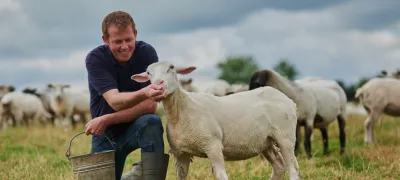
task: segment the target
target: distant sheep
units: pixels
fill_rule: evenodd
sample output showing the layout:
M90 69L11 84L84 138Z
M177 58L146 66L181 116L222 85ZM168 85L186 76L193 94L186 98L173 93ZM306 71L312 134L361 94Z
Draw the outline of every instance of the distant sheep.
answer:
M190 78L186 80L184 79L180 79L179 81L182 88L189 92L198 92L198 89L194 86L193 85L193 80L194 79Z
M9 92L3 96L1 100L2 112L2 119L11 118L13 122L13 126L24 124L28 126L32 123L39 121L44 125L50 117L51 119L51 115L45 110L41 100L34 95L20 92Z
M212 94L216 96L225 96L228 92L230 88L230 84L227 81L218 79L205 89L203 92L206 93Z
M49 89L52 97L50 104L51 108L54 110L56 117L59 117L65 120L65 118L69 119L71 123L73 128L75 128L76 124L73 116L76 114L80 115L80 116L84 123L88 122L87 116L90 115L90 95L88 92L77 90L70 89L70 85L60 84L48 84Z
M6 93L10 92L14 92L15 90L14 86L10 85L0 85L0 100Z
M225 94L228 95L236 93L245 91L249 90L249 86L246 84L235 83L235 84L230 85L230 86L227 93Z
M400 69L395 70L397 71L389 72L389 74L386 70L382 70L381 72L381 75L384 77L399 79L400 79Z
M15 90L14 86L10 85L0 85L0 101L4 95L9 92L14 92ZM2 115L1 115L3 111L2 106L0 106L0 127L2 128L6 128L10 125L9 120L10 120L9 118L11 117L4 116L3 118Z
M388 115L395 116L400 116L400 80L392 78L373 78L356 90L355 98L359 100L364 107L368 113L368 116L365 121L365 133L364 142L367 144L371 144L375 141L375 137L373 129L380 115L384 113Z
M142 165L141 161L139 161L135 162L132 166L132 170L127 173L122 175L121 180L142 180L142 172L141 163Z
M22 91L22 92L35 95L40 98L43 104L46 111L50 113L52 117L51 116L51 121L54 126L55 124L55 113L53 108L52 110L51 103L52 97L50 93L50 90L48 89L45 90L40 92L35 88L24 88Z
M340 154L343 154L345 150L345 109L346 97L342 88L335 81L324 80L321 78L311 78L295 81L291 81L272 70L266 70L256 71L252 76L250 81L249 88L250 90L254 90L260 87L269 86L274 87L286 95L296 103L297 107L297 116L298 120L296 133L297 135L296 148L296 153L299 149L300 137L300 126L304 126L305 131L305 136L304 145L308 159L311 158L311 141L310 143L313 128L319 128L321 132L323 140L324 152L325 155L329 154L328 145L328 137L327 130L328 125L337 119L338 120L340 137Z
M224 160L229 161L245 160L263 154L272 165L273 171L270 179L282 179L284 171L288 167L290 174L290 179L300 179L298 162L294 154L296 123L296 104L281 92L271 87L260 88L256 90L237 93L227 96L219 97L205 93L187 92L181 87L177 79L177 74L188 74L197 68L193 67L175 67L171 63L163 61L151 64L144 73L132 75L132 79L138 82L145 82L149 80L154 84L164 85L168 93L167 97L162 101L167 119L166 132L171 151L175 158L176 173L179 179L186 179L188 174L189 166L192 157L195 156L209 159L215 176L219 180L228 180ZM279 147L280 151L275 148L274 143Z

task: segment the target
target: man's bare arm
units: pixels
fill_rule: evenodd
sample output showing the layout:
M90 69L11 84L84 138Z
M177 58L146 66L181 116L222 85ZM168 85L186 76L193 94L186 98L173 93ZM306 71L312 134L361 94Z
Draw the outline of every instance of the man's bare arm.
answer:
M140 90L132 92L120 92L116 89L111 89L103 94L103 96L107 102L115 111L119 111L130 108L138 104L147 99L147 97L144 92L145 91Z
M109 114L104 115L106 125L107 124L108 125L131 122L136 119L140 116L142 115L151 113L155 115L157 107L157 102L154 101L150 99L146 99L148 100L145 100L133 107L116 112Z

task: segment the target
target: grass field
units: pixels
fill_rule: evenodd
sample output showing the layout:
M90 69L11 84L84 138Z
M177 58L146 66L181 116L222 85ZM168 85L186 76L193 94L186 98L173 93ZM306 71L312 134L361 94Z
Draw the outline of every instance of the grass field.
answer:
M400 120L385 116L378 121L375 130L377 141L375 145L365 146L363 142L364 130L363 131L364 117L348 116L346 129L347 135L347 148L346 154L339 156L338 126L336 122L330 125L329 132L329 145L331 153L329 156L322 156L322 144L319 130L314 130L314 140L311 145L314 156L310 161L306 159L303 147L301 153L297 158L299 163L303 179L336 179L400 179ZM60 128L44 127L37 127L29 129L22 127L6 129L0 132L0 179L5 180L11 179L50 180L73 180L73 175L69 161L64 155L70 139L77 133L83 130L83 124L79 129L65 134ZM230 178L239 180L248 179L252 180L269 178L272 169L268 162L261 161L259 156L245 161L226 162L227 173ZM196 158L190 167L188 179L215 179L211 173L209 160ZM85 154L90 151L90 136L80 135L72 142L71 156ZM140 150L136 150L127 159L124 173L130 170L132 163L140 159ZM167 179L176 179L172 156L171 156ZM166 141L166 150L170 149Z

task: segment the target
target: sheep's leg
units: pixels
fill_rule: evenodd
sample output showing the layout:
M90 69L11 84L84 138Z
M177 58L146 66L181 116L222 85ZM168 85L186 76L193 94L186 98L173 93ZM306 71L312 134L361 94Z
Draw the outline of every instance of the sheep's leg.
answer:
M285 162L286 167L289 168L289 179L292 180L296 180L300 179L300 175L299 166L296 156L294 154L294 147L295 141L287 138L286 139L281 137L282 138L277 139L277 143L280 149L280 151L282 155Z
M367 144L372 144L375 140L375 138L373 130L376 123L378 119L380 113L378 113L375 111L371 111L371 112L367 118L365 122L365 135L364 142Z
M311 158L311 137L313 129L313 126L308 124L307 123L304 127L305 133L304 131L305 135L304 146L308 160L309 159Z
M271 143L268 148L264 151L262 153L265 157L270 163L272 165L273 171L270 177L271 180L278 180L282 179L282 176L285 170L285 164L284 164L282 156L281 156L274 146L273 143Z
M322 136L323 144L323 154L325 155L329 155L328 144L328 138L327 131L326 127L322 127L324 128L319 128Z
M209 149L207 153L206 151L207 156L211 163L212 169L215 175L217 180L228 180L228 178L225 167L224 157L222 151L222 145L219 145L221 144L216 142L211 144L214 145L214 146Z
M45 117L42 113L42 111L41 113L40 111L36 113L32 119L33 122L40 122L41 125L45 125Z
M72 106L70 109L69 107L66 113L66 116L65 117L69 120L70 120L72 127L72 129L75 129L76 127L76 123L73 116L74 116Z
M16 111L12 113L14 117L14 123L18 125L21 125L22 127L23 123L23 113L20 111Z
M299 144L300 146L301 139L300 130L300 126L297 122L296 129L296 137L295 148L294 152L295 150L295 155L297 155L300 151Z
M340 115L337 117L339 129L340 143L340 154L343 154L345 152L346 138L345 127L345 123L346 123L343 115Z
M190 155L185 153L186 154L183 154L175 155L175 164L177 179L180 180L186 180L187 178L190 162Z

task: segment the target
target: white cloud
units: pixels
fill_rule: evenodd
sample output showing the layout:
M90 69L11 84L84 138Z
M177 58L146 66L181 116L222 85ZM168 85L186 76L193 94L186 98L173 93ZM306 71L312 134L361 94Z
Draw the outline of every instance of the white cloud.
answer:
M296 65L302 76L320 76L332 79L341 79L347 82L353 82L363 76L371 76L383 69L390 70L399 65L398 60L400 56L400 18L397 24L366 31L348 26L350 21L375 9L371 8L377 4L366 4L362 1L352 1L348 3L323 9L300 11L290 11L270 9L265 9L251 13L235 24L216 28L202 28L182 33L164 34L159 34L149 37L141 35L140 29L139 38L153 45L156 49L161 61L167 60L179 65L194 65L199 68L189 75L179 77L185 78L194 77L194 83L205 85L217 77L218 72L215 65L218 61L229 55L252 55L263 68L270 68L281 58L287 58ZM18 64L17 67L25 70L34 69L53 72L54 76L66 81L86 86L84 59L88 49L72 52L68 56L55 59L43 58L18 61L0 61L0 66L3 71L12 65ZM377 6L377 9L384 10L386 6ZM69 76L72 78L61 78L60 72L64 76ZM72 74L83 75L78 77ZM44 79L42 83L48 83Z
M21 8L20 3L14 0L0 0L0 10L5 9L7 9L16 10Z

